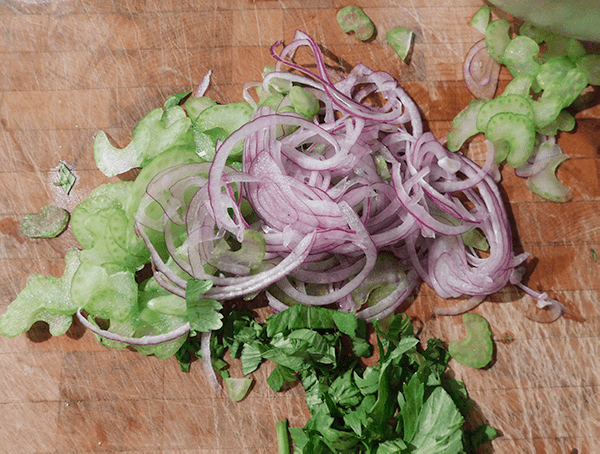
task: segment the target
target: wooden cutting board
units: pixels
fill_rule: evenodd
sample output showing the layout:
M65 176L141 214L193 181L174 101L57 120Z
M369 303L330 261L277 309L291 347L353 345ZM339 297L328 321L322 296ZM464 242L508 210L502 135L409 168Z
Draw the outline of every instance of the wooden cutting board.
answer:
M444 138L451 120L472 98L462 82L462 61L471 45L483 37L468 24L482 0L357 0L377 26L378 36L367 44L339 31L334 18L338 9L350 3L342 0L171 0L157 1L115 0L3 0L0 5L0 312L24 286L28 274L61 275L65 250L74 244L70 231L53 240L29 240L19 233L20 218L52 202L71 210L97 185L108 180L94 167L92 148L94 134L103 129L121 146L126 146L137 121L172 93L191 90L211 68L214 74L209 94L220 102L240 101L243 83L260 78L262 67L271 61L269 46L282 38L288 42L297 28L309 33L346 69L359 62L395 75L421 108L429 129ZM568 306L570 316L548 325L531 322L524 314L531 301L513 288L504 289L476 310L490 321L497 342L495 363L489 370L471 370L451 361L452 372L465 383L473 402L473 423L485 420L503 433L485 452L510 453L600 453L599 342L600 265L594 261L591 249L600 252L600 110L597 90L589 95L591 107L579 111L577 131L561 135L560 144L571 159L560 167L559 177L574 190L573 200L565 205L545 202L530 193L510 169L505 169L502 189L513 225L516 250L531 252L526 280L533 289L547 292ZM254 374L255 387L244 401L234 404L224 395L212 395L199 366L184 375L174 359L164 361L123 350L110 350L99 345L91 334L76 326L68 335L51 339L38 329L14 339L0 339L0 451L6 453L124 452L165 453L277 453L274 423L287 417L293 427L303 425L308 416L300 386L285 393L272 393L266 384L269 364ZM435 304L444 304L424 285L414 297L409 312L423 328L423 336L437 336L447 341L465 336L459 318L430 318ZM385 42L385 31L400 24L416 31L414 51L409 66L398 59ZM78 183L68 197L52 184L60 160L75 168ZM474 140L468 153L481 157L482 140ZM511 77L502 71L501 86ZM238 364L232 364L233 374L241 374Z

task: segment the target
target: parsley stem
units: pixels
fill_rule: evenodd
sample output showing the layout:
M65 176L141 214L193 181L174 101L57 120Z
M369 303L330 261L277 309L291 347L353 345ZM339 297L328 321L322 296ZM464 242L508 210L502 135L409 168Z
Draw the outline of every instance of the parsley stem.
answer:
M276 429L278 448L278 454L290 454L290 445L288 431L288 420L286 419L276 423Z

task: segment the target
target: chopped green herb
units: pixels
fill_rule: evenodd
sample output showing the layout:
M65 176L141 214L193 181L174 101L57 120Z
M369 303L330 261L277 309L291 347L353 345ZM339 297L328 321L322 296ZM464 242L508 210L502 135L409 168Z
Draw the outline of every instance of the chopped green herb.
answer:
M61 162L57 170L58 174L58 180L54 183L56 186L60 186L67 195L69 194L76 181L76 177L63 161Z
M597 255L596 251L592 248L591 249L592 257L594 262L596 263L597 261Z

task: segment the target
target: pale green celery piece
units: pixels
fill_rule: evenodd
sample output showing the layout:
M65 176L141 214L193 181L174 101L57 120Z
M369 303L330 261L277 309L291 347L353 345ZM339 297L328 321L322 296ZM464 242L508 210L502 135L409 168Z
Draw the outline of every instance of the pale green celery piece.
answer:
M248 275L255 269L261 266L265 256L266 248L266 241L260 232L250 229L245 229L243 239L238 250L233 250L225 239L221 239L216 242L211 256L208 262L213 266L223 272L228 272L237 274Z
M372 270L365 279L351 294L354 301L358 307L365 305L372 306L391 294L398 286L403 284L407 285L406 274L398 259L392 254L388 252L379 252L374 266Z
M550 158L545 168L537 174L528 178L525 185L534 193L546 200L561 203L569 201L572 197L572 191L557 179L556 173L557 167L563 162L569 158L566 154L560 154Z
M57 236L65 230L69 221L69 213L62 208L52 205L42 207L39 214L29 214L24 216L21 222L20 228L22 233L29 238L53 238Z
M518 95L528 98L532 89L532 85L535 80L534 76L527 74L520 74L512 79L508 84L502 94L503 96L511 94Z
M555 136L559 131L571 131L575 128L576 122L575 118L566 110L562 109L555 120L547 126L543 128L535 129L540 134L550 136Z
M578 59L586 55L587 55L587 50L581 41L577 40L578 39L571 38L568 43L567 48L567 52L568 58L575 63Z
M204 96L202 97L191 97L187 99L184 103L184 107L189 118L193 121L195 121L202 111L217 104L213 99L209 97Z
M480 8L477 11L470 21L471 26L473 26L476 30L485 35L486 33L486 29L490 21L491 17L491 11L489 6L485 5Z
M278 111L280 106L283 101L285 97L283 94L279 93L275 93L264 98L259 104L260 106L264 105L270 108L274 111Z
M390 170L388 166L388 163L383 155L377 153L374 155L375 165L376 163L377 172L383 180L387 180L391 179L391 175Z
M140 201L145 193L148 185L153 178L161 171L169 167L175 166L180 164L201 162L202 160L193 149L185 148L173 148L159 154L147 165L142 169L136 178L130 191L125 205L127 215L132 218L138 209ZM162 216L162 209L160 213Z
M461 237L465 246L472 247L479 250L484 251L489 251L489 244L484 234L478 228L474 228L461 235Z
M476 122L477 129L481 132L485 132L487 129L487 125L491 118L495 115L502 112L508 112L523 115L533 120L534 116L532 102L529 97L515 94L504 94L486 102L479 110Z
M454 152L459 150L467 139L475 135L481 131L477 127L477 119L480 108L488 101L483 99L474 99L468 104L466 108L459 112L452 122L450 126L447 138L447 147L449 150Z
M292 87L292 83L289 79L274 77L276 78L272 78L269 84L269 88L268 93L263 90L261 86L259 91L258 89L259 96L261 100L271 95L276 93L283 94L287 94ZM271 65L265 65L262 74L263 78L270 73L275 71L275 67ZM270 92L270 89L273 89L275 93Z
M349 33L354 32L355 35L359 40L364 41L368 40L374 36L375 32L375 27L372 21L360 7L352 5L344 7L338 11L336 17L338 24L344 33Z
M186 312L186 303L185 299L173 294L167 294L169 295L158 296L150 300L147 304L150 309L169 315L181 316L185 316Z
M496 152L495 161L499 163L506 159L509 165L515 169L525 164L533 152L535 143L535 128L531 119L524 115L508 112L502 112L493 116L488 123L485 132L486 138L494 143Z
M137 306L138 288L134 273L127 271L118 271L111 274L114 270L90 263L82 262L73 276L71 287L71 298L73 303L85 310L92 316L107 319L114 319L121 322L127 319Z
M72 321L72 316L77 310L77 304L73 302L70 296L70 290L72 279L80 264L79 259L79 250L72 248L65 255L65 270L61 278L52 276L45 277L37 273L29 276L25 287L9 305L5 312L0 318L0 335L11 338L19 335L29 330L36 321L44 321L49 324L50 332L54 337L64 334L70 326Z
M305 118L311 121L320 111L320 105L319 101L313 92L306 90L299 86L293 86L288 95L296 111Z
M165 111L161 108L154 109L144 117L140 121L133 130L131 142L124 148L120 149L113 146L104 132L98 132L94 144L94 156L97 167L107 176L115 176L137 167L144 167L156 156L162 152L178 145L193 146L193 135L190 129L191 121L181 106L174 106Z
M547 47L541 55L536 56L536 61L542 63L554 56L564 56L568 54L569 43L571 38L563 36L538 27L526 21L521 27L519 31L520 35L529 37L536 41L539 44L545 42Z
M143 241L136 233L133 219L128 217L123 209L121 209L117 202L101 195L88 198L75 208L72 218L73 231L76 238L83 248L80 260L98 265L104 265L111 264L123 270L137 271L150 261L150 255ZM103 203L106 204L102 209L98 209Z
M577 60L576 65L578 69L585 73L588 79L589 84L594 85L600 85L600 55L594 54L589 54L591 55L586 55Z
M252 119L253 109L247 102L239 102L222 105L217 104L202 111L193 123L193 129L194 133L204 133L215 139L223 140ZM231 154L241 153L243 144L238 143Z
M486 37L485 40L488 53L498 64L503 64L503 55L506 47L509 43L511 39L509 33L510 27L510 23L507 19L501 18L490 22L486 28L485 33Z
M239 402L247 395L250 388L252 384L253 380L252 378L237 378L227 377L223 379L227 387L229 398L234 402Z
M403 61L406 61L412 47L414 39L414 33L412 30L402 26L397 26L387 31L386 36L386 40L393 50Z
M186 317L175 316L162 313L143 306L135 323L135 337L151 336L165 334L184 325L187 321ZM188 338L187 333L176 339L156 345L142 346L133 346L137 351L144 355L153 355L160 359L166 359L174 355Z
M571 70L577 66L566 56L556 56L549 59L542 64L538 73L536 76L536 81L541 88L544 89L548 88L552 84L564 78L570 70Z
M508 69L513 77L524 74L536 77L535 76L539 70L540 65L533 58L539 53L540 49L539 45L531 38L524 36L517 36L511 40L506 46L502 58L502 62Z
M588 79L586 75L583 71L576 67L570 70L562 77L551 81L544 90L539 100L533 102L534 115L536 128L540 129L549 125L556 120L562 109L569 107L572 104L588 85Z
M462 320L467 332L467 336L465 340L459 341L454 340L450 341L448 349L451 356L458 362L468 367L475 368L484 368L492 361L494 348L491 329L486 319L480 315L470 312L463 314Z

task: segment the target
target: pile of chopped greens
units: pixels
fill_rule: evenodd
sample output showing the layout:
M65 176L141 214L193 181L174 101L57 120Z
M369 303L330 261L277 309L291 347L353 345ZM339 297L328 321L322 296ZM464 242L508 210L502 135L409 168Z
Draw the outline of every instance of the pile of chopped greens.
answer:
M223 327L212 334L211 346L213 366L220 370L225 380L230 379L223 356L228 349L231 357L240 359L244 375L252 373L267 359L276 364L267 381L273 391L280 391L291 383L299 382L303 387L311 417L303 428L289 428L297 453L448 453L473 452L477 446L490 440L497 435L493 428L483 424L472 433L462 429L470 406L465 386L445 373L450 356L439 339L428 339L426 348L422 348L408 316L399 314L374 324L377 335L377 364L365 367L360 359L374 354L367 336L367 324L353 315L326 308L296 305L269 317L265 323L258 323L249 310L224 311ZM201 356L199 338L189 338L177 354L182 370L189 371L192 359Z

